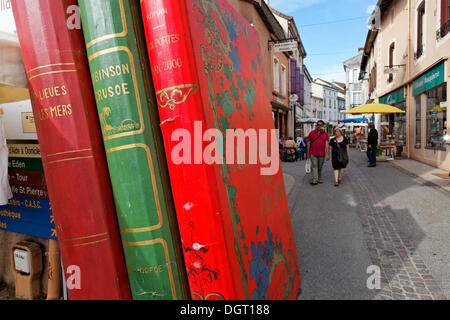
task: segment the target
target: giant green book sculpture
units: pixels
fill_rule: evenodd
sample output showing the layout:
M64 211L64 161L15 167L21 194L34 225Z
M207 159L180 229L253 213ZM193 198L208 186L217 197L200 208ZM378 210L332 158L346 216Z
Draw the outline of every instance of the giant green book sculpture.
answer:
M158 118L153 86L150 77L150 71L145 49L145 38L142 27L141 15L138 2L129 0L80 0L79 3L94 91L103 134L125 256L133 298L137 300L152 299L185 299L189 297L178 229L175 217Z

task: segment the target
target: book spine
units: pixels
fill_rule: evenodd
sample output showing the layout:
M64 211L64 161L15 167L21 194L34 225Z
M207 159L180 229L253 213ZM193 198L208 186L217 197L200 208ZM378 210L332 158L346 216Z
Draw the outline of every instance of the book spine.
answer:
M180 139L179 133L184 132L182 139L202 140L202 129L207 130L202 98L200 94L199 81L185 1L173 0L141 0L141 6L147 40L147 45L161 122L161 128L165 145L172 187L192 299L250 299L244 276L232 266L240 265L232 251L236 244L226 242L223 216L227 214L222 209L218 195L218 189L214 167L200 164L204 145L195 141L191 148L192 162L179 165L172 159L174 150L179 149Z
M184 299L188 297L187 281L173 202L171 195L166 163L163 154L162 138L160 133L153 87L149 77L150 71L145 49L145 40L139 6L135 2L126 0L80 0L79 3L93 86L105 145L124 251L133 298L137 300L156 299Z
M69 299L74 300L119 300L131 299L131 292L129 287L120 236L101 134L99 129L94 96L91 85L82 31L79 27L79 17L77 13L77 2L73 0L43 0L37 1L17 0L12 3L25 68L29 83L29 88L43 161L45 175L53 211L65 274Z

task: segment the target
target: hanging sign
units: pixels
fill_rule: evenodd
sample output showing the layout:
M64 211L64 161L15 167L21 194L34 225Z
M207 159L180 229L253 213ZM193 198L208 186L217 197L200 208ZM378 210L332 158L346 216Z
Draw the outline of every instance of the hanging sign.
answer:
M298 48L298 44L297 41L293 40L292 41L277 43L274 46L274 52L286 52L293 51Z

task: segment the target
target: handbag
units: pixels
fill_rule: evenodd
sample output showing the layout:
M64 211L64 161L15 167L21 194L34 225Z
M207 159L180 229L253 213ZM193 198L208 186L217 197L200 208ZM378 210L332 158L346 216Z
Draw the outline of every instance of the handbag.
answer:
M305 171L307 174L311 173L311 159L307 159L305 165Z
M343 150L342 149L336 139L335 138L335 142L337 147L337 160L339 164L346 166L349 162L348 153Z

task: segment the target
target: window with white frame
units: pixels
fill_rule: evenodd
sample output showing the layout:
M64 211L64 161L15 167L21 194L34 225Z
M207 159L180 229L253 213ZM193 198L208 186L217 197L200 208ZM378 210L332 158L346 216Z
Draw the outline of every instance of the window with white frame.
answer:
M359 92L354 92L353 95L353 105L360 105L361 103L361 93Z
M358 75L359 71L358 69L354 69L353 72L353 79L354 83L357 83L358 81Z
M275 91L279 92L279 72L279 60L275 57L274 56L273 63L273 75L274 89Z
M286 67L283 65L281 65L281 93L286 96L287 92L286 91Z

